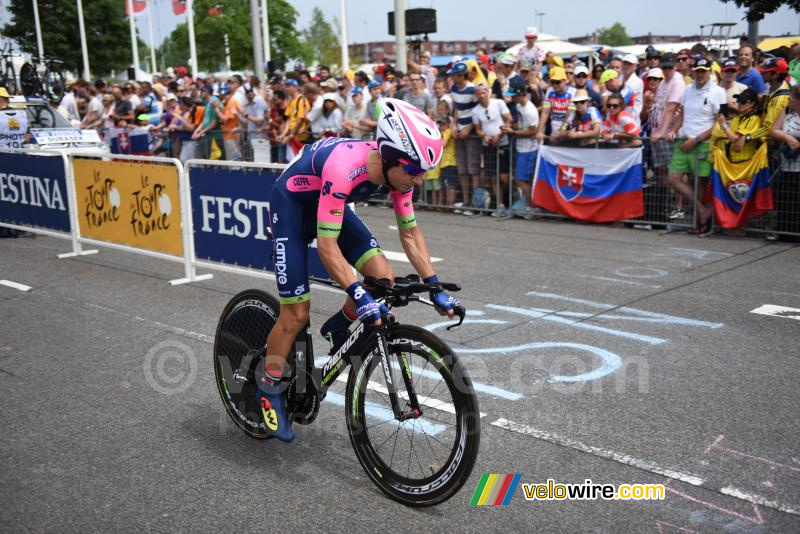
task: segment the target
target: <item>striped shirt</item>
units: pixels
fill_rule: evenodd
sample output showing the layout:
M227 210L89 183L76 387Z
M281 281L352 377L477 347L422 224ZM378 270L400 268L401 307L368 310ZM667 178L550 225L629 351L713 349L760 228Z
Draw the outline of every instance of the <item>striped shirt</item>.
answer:
M477 99L475 96L475 88L472 83L468 82L462 90L454 83L451 88L451 95L454 105L455 111L455 115L457 119L457 132L472 124L472 111L477 103Z
M761 137L768 138L770 135L771 127L787 106L789 101L790 87L785 80L774 92L768 84L770 92L766 98L766 104L762 115L760 128L755 131L750 135L755 138Z

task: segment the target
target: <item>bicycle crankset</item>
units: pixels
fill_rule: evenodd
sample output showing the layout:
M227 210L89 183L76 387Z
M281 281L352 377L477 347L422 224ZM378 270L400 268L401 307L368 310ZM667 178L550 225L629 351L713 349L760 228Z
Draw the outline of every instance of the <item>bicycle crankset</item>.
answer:
M294 375L289 382L287 393L287 402L289 410L292 414L292 420L300 424L307 425L312 423L316 418L319 412L320 403L319 392L313 381L312 376L305 371L300 371L299 374Z

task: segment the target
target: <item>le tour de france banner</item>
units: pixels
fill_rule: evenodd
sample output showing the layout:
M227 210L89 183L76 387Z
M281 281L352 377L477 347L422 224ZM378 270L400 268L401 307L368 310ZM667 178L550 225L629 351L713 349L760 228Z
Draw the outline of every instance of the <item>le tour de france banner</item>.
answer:
M191 190L195 253L197 259L203 259L235 266L273 271L272 244L268 237L270 196L275 181L280 175L281 169L264 169L217 167L190 167L189 174ZM330 278L315 249L311 247L308 256L309 275L322 278Z
M540 147L533 198L536 205L578 220L594 222L606 222L641 217L644 213L642 170L642 148L609 149L566 148L543 146Z
M53 156L0 152L0 222L67 232L71 231L64 159L58 154Z
M74 172L80 234L84 237L181 256L183 252L181 228L179 178L176 166L134 161L108 161L86 158L74 158Z

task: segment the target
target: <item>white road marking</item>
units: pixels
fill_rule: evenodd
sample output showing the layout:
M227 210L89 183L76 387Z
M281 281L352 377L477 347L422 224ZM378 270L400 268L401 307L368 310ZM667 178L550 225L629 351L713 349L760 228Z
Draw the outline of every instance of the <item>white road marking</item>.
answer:
M751 503L760 505L778 510L782 512L794 515L800 515L800 508L793 508L789 505L784 504L773 500L768 499L759 495L748 493L730 486L727 486L720 489L720 493L740 499Z
M410 263L410 261L404 252L398 252L383 250L383 253L386 258L390 260L403 262ZM435 257L431 257L430 259L432 263L442 261L442 258Z
M651 462L634 458L625 454L598 447L588 445L580 441L541 430L523 424L500 418L490 424L492 425L516 433L529 436L562 446L644 470L697 486L703 485L705 481L701 478L694 475L684 473L661 467Z
M800 320L800 309L774 305L766 304L750 311L750 313L771 316L787 318L798 320Z
M392 230L398 230L398 227L395 225L389 225L388 228Z
M434 409L455 415L456 413L455 407L452 403L448 403L444 401L429 397L423 398L418 398L421 405ZM389 394L389 390L382 385L374 381L368 381L368 389L371 389L385 395ZM408 400L408 396L407 391L399 390L397 395L406 400ZM338 382L346 383L348 379L344 375L340 375L336 378ZM480 411L480 418L484 418L487 414Z
M2 285L25 292L30 291L33 287L22 284L7 280L0 280L0 285Z

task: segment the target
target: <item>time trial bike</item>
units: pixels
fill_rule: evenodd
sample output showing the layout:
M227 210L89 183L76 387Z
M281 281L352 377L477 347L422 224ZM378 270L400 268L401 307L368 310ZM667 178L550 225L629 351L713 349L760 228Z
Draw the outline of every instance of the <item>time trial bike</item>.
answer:
M480 438L479 406L472 383L463 365L445 342L423 328L398 322L393 315L384 315L380 326L368 326L360 322L353 323L348 338L332 348L327 360L317 367L314 357L310 322L298 335L290 352L282 382L287 389L287 407L295 424L308 425L317 418L322 400L326 398L344 406L347 431L358 461L372 481L392 499L410 506L427 506L442 503L457 493L468 479L477 457ZM217 386L226 411L238 427L254 439L270 438L269 426L256 400L256 389L264 368L265 341L279 314L280 304L271 294L250 288L234 296L223 311L217 327L214 344L214 367ZM436 291L458 291L461 287L452 283L423 284L415 274L393 281L368 278L363 281L375 298L390 309L416 302L434 306L430 300L421 295ZM447 328L458 327L464 320L465 310L460 306L455 310L460 320ZM331 389L336 382L344 382L344 395ZM333 281L314 279L318 283L338 287ZM349 364L351 369L346 379L341 375Z

